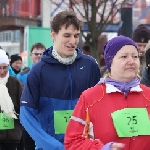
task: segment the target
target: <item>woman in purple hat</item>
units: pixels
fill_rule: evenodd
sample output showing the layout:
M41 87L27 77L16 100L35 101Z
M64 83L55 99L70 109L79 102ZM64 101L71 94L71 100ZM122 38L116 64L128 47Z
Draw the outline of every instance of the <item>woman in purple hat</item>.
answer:
M140 78L138 74L139 66L140 66L137 46L134 41L127 37L123 36L119 36L114 38L107 42L104 48L104 56L108 72L104 77L100 79L99 83L93 87L88 89L82 93L73 113L66 131L65 142L64 142L66 150L129 150L150 150L150 122L149 118L150 112L150 89L145 86L140 84Z

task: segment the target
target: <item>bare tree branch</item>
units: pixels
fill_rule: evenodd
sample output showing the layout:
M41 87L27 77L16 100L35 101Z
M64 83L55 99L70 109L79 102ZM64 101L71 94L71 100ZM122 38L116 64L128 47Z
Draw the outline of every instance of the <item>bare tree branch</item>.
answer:
M70 4L72 10L79 14L84 20L85 18L85 22L88 26L88 31L90 34L91 35L87 34L87 37L83 32L85 31L81 31L82 35L87 43L90 44L92 51L93 49L93 54L96 59L96 53L98 42L98 37L104 30L107 26L109 24L113 24L114 20L114 19L119 12L120 14L120 11L122 7L128 0L121 0L123 1L117 0L82 0L78 1L78 3L77 4L75 0L69 0L69 4L68 5ZM52 1L56 3L55 0L50 0ZM91 38L90 40L88 39ZM138 0L134 0L136 1ZM67 5L67 2L66 3Z
M86 20L87 20L88 23L89 21L90 18L89 17L89 12L88 1L86 0L82 0L84 11Z
M84 15L76 5L72 2L71 2L74 6L73 10L75 11L76 8L77 12L80 12L78 13L82 16L81 17L85 19L85 16ZM73 0L69 0L71 1ZM79 6L79 5L78 4L78 6ZM75 9L74 10L74 8L75 8Z

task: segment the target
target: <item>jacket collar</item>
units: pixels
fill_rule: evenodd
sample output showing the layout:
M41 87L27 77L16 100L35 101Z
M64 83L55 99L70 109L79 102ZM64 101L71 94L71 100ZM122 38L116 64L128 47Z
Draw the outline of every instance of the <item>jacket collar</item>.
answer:
M110 84L106 84L106 93L120 92L121 92L119 89L114 86ZM139 92L143 91L139 85L135 86L137 87L132 87L130 90L130 92Z

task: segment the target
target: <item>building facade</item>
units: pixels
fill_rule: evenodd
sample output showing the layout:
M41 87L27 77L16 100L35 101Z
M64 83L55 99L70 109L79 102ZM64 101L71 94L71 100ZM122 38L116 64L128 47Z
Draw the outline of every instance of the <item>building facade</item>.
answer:
M10 19L5 21L1 21L0 30L0 46L10 54L19 53L23 51L23 47L20 46L21 40L23 39L24 33L23 35L23 30L24 26L29 25L42 26L41 10L41 0L1 0L0 3L0 18L4 19L9 17ZM145 0L132 0L133 2L132 6L133 14L133 26L137 27L137 25L142 23L146 24L150 24L150 2ZM68 0L56 0L58 1L51 0L51 3L50 8L51 12L49 15L50 19L60 11L65 10L69 8L70 9L75 6L76 6L77 9L81 11L81 13L84 13L82 1L80 0L73 0L73 1L72 5ZM120 20L120 13L118 12L116 16L117 17L112 18L114 23L118 23ZM107 4L108 11L111 6L112 6L112 0L109 0ZM100 18L100 14L103 12L100 8L97 15L97 20L101 19ZM86 22L86 20L77 12L78 17L84 21ZM118 4L115 6L118 7L122 0L118 0ZM90 7L89 9L89 17L91 16ZM15 19L11 21L13 22L10 22L11 18ZM111 15L110 18L111 20Z

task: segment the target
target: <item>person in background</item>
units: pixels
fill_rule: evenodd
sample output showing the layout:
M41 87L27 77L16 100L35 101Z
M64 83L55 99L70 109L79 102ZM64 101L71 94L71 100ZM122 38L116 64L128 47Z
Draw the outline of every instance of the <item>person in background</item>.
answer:
M107 68L107 67L105 63L104 57L104 53L101 53L100 56L100 68L101 76L104 76L105 72L106 74Z
M145 66L146 61L145 60L145 48L147 44L150 39L150 30L146 25L142 24L140 24L133 32L132 38L135 43L137 44L139 52L140 64L140 75L142 75L142 71Z
M7 56L5 51L4 50L0 50L0 150L16 150L17 146L21 139L22 131L22 127L19 120L20 101L21 93L22 95L22 90L23 88L21 83L16 78L9 75L9 70L8 72L9 65L9 61L8 56Z
M17 54L13 54L15 55L11 55L9 60L10 62L9 70L9 74L12 76L17 77L17 73L18 75L21 70L22 64L22 57ZM19 144L18 142L17 150L24 150L23 140L22 137Z
M41 58L42 53L45 51L46 47L41 43L36 43L34 44L33 44L31 48L30 57L32 61L32 65L29 67L25 69L17 75L17 78L24 84L25 84L27 77L28 74L33 65L37 63Z
M84 45L82 49L83 53L83 54L88 55L92 56L91 55L91 50L89 45Z
M25 84L27 77L28 74L33 65L37 63L39 61L40 61L42 54L45 50L46 49L44 45L41 43L36 43L32 45L31 50L30 57L32 61L32 65L24 70L20 73L17 76L18 79L24 84ZM33 140L25 129L23 129L23 141L24 149L27 150L34 150L35 148L35 144L34 140Z
M146 65L143 70L141 80L141 84L143 84L149 87L150 87L150 47L146 52L145 54L146 58Z
M15 77L17 76L17 75L21 70L22 64L22 60L21 56L20 56L16 54L15 55L11 55L10 60L9 72L10 74L11 75Z
M99 62L100 69L101 75L102 77L104 75L107 69L106 66L104 58L104 49L103 48L106 43L107 43L108 39L106 35L100 35L98 38L98 48Z
M47 49L43 54L40 61L33 66L28 75L22 96L21 101L21 106L20 110L21 112L20 119L22 124L26 130L36 143L36 150L64 150L63 141L64 143L64 135L67 124L80 95L84 90L95 85L99 81L100 75L100 71L98 65L93 57L88 56L83 54L81 50L77 46L79 41L79 37L81 28L81 22L76 16L74 12L70 11L62 11L57 14L53 19L51 23L51 36L53 39L54 45Z
M76 106L72 115L66 131L64 143L66 150L108 150L150 150L150 129L149 131L150 123L149 119L150 111L150 89L144 85L140 84L140 78L138 72L140 65L138 50L136 43L131 39L127 37L123 36L117 36L106 43L104 50L104 57L106 65L108 69L108 74L101 78L98 84L84 91L81 95Z

